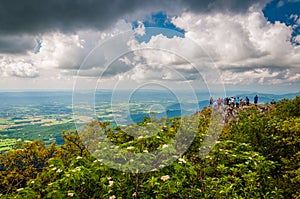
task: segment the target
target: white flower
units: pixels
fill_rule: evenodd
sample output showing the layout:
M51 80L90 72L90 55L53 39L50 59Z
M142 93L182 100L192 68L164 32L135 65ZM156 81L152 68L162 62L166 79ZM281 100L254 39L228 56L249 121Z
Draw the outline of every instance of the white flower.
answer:
M138 139L140 139L145 138L143 136L139 136Z
M67 195L71 197L75 196L74 195L74 193L70 192L69 191Z
M131 195L135 197L136 196L136 192L135 192Z
M112 196L110 196L109 199L116 199L116 196L114 195Z
M220 148L219 151L223 151L224 150Z
M114 182L115 181L109 181L109 186L108 184L109 187L113 186Z
M180 158L178 159L179 163L180 164L184 163L185 165L186 161L182 158Z
M149 151L147 150L143 150L144 153L149 153Z
M95 163L104 161L102 160L104 159L98 159L100 160L96 160L92 161Z
M169 146L166 144L165 143L162 147L162 149L167 148Z
M113 178L111 177L107 177L107 180L111 180Z
M150 171L157 171L157 169L155 168Z
M156 138L160 139L160 136L156 136Z
M52 186L53 184L54 183L49 183L48 186Z
M70 177L70 174L66 174L66 177Z
M59 169L55 172L60 173L63 171L60 169Z
M136 147L130 146L126 148L129 150L131 150L135 148Z
M54 171L58 168L55 167L51 169L53 170Z
M77 159L78 160L83 158L81 156L77 156L76 160Z
M34 184L35 183L34 179L32 182L31 180L31 184Z
M132 160L131 158L129 162L134 162L133 158Z
M71 171L73 172L80 171L82 169L80 167L76 167L76 168Z
M171 178L170 177L169 175L164 175L166 176L162 176L161 179L161 180L165 181Z
M20 188L16 190L18 192L24 190L24 188Z

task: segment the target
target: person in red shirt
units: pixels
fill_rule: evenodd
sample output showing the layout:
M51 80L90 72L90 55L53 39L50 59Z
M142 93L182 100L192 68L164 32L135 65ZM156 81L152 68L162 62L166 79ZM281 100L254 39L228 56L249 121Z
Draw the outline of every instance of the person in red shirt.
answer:
M217 102L219 107L220 106L221 106L222 101L221 98L218 98Z

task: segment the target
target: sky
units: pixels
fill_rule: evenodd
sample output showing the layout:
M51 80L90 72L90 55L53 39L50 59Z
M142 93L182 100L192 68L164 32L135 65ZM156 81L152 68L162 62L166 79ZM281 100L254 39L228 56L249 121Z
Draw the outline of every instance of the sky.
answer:
M299 92L300 78L300 0L276 0L272 1L236 0L150 0L141 1L137 0L126 1L120 0L53 0L49 1L33 0L20 1L14 0L0 0L0 91L27 90L118 89L136 89L156 85L157 88L208 90L241 90L257 92L280 93Z

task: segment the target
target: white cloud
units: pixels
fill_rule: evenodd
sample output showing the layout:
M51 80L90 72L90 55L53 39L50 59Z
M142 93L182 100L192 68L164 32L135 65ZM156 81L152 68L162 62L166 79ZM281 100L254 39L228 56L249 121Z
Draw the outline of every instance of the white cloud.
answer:
M144 22L138 21L138 27L135 29L135 33L141 36L145 35L146 34L145 29L145 27L143 23Z
M300 63L300 46L293 45L290 41L293 28L279 22L273 24L267 21L261 10L252 7L248 12L236 14L228 13L196 13L186 12L171 20L178 27L185 30L185 38L178 37L168 38L162 34L154 36L147 42L139 43L135 38L117 39L120 33L131 30L131 25L123 20L119 20L115 26L101 32L93 30L83 30L71 34L54 32L44 34L39 36L42 42L39 54L30 53L19 55L3 54L0 58L0 75L7 77L11 76L24 77L40 77L40 70L46 76L47 70L56 71L61 80L69 75L74 76L85 57L97 46L103 42L106 50L91 58L81 70L80 76L96 77L104 71L105 61L113 59L118 52L133 52L117 58L116 62L112 64L106 73L107 79L120 79L140 81L156 80L169 81L191 81L199 78L199 73L215 64L222 70L222 77L226 84L277 84L298 82ZM139 35L145 35L146 29L143 23L139 21L139 26L134 32ZM207 75L209 83L218 82L215 78L217 70L213 69ZM194 67L189 63L194 61L203 64ZM297 14L289 17L300 22ZM293 40L300 42L299 34Z
M32 64L27 62L24 60L20 59L17 61L11 59L3 58L2 57L0 64L0 76L3 77L7 77L11 76L28 78L37 77L39 74L39 72L37 68L32 65Z
M69 34L54 32L46 33L38 37L41 42L41 46L38 53L34 53L34 49L26 54L2 54L0 60L1 72L2 76L36 77L38 76L38 69L58 69L57 73L64 71L65 75L69 73L65 71L75 70L69 74L73 74L76 73L84 59L91 51L94 48L106 39L118 34L131 28L130 24L126 23L124 20L120 20L115 26L105 31L101 32L93 30L84 30ZM96 60L90 60L91 66L99 64L100 57ZM36 39L36 37L32 37L32 39Z
M253 77L254 81L274 83L267 78L273 76L271 68L278 67L289 69L291 71L286 78L286 81L293 77L293 72L299 72L300 64L300 47L291 44L290 40L293 29L280 22L270 23L264 17L262 12L252 8L249 12L237 15L224 14L206 15L205 14L197 15L189 13L184 13L177 18L173 18L173 22L178 27L186 30L186 37L193 39L203 47L213 58L220 69L224 70L223 76L226 83L243 83L241 78L245 77L245 79ZM251 68L262 68L265 72L256 73L250 72ZM245 72L239 73L227 71L236 68L243 70L243 66Z
M193 55L199 59L203 56L201 51L196 51L195 44L191 45L190 40L184 38L178 37L169 38L161 34L158 35L154 36L147 42L138 43L134 38L128 42L129 49L133 51L133 55L129 57L123 58L121 59L128 64L134 68L130 72L131 77L136 80L149 80L153 79L157 80L180 81L189 81L192 79L197 79L197 75L194 74L199 74L196 68L192 64L192 60L188 59L194 56Z
M297 35L294 39L296 42L300 43L300 35Z
M162 34L154 36L146 43L145 42L139 43L133 39L128 42L129 49L133 50L133 56L124 57L120 59L128 65L131 65L133 69L127 73L132 79L139 81L153 79L160 80L187 81L198 78L199 74L203 75L202 69L207 68L215 63L221 70L224 83L229 84L277 84L293 82L297 82L300 65L300 47L293 45L290 41L293 28L279 22L271 23L267 21L261 11L255 8L251 8L248 12L241 14L230 14L226 13L204 14L184 13L180 16L172 18L172 21L176 26L186 31L185 38L178 37L168 38ZM216 80L215 68L206 74L204 73L207 83L221 83ZM203 48L203 52L198 48L194 48L189 39L193 40ZM203 65L195 68L188 62L196 60ZM213 64L204 53L210 54L214 62ZM299 37L294 38L298 41ZM188 60L182 59L188 57Z

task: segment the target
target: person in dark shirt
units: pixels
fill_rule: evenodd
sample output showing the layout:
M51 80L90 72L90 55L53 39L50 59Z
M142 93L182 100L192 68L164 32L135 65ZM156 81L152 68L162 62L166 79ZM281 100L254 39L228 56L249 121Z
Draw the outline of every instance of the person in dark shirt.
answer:
M258 101L258 97L257 94L254 98L254 102L255 106L257 105Z
M224 103L223 101L224 105L228 105L228 98L226 96L224 99Z
M246 95L246 105L249 106L249 99Z
M210 99L210 106L212 106L214 101L212 97Z

